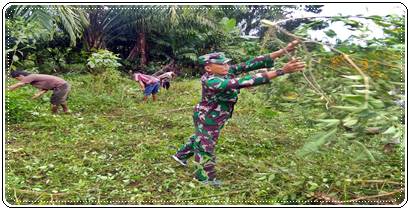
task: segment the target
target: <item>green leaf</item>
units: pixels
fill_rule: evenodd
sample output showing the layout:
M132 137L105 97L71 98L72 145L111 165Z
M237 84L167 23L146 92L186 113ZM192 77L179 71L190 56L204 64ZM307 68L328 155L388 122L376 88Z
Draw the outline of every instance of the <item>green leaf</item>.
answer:
M373 95L377 93L372 91L366 90L354 90L354 92L364 94L368 93L369 95Z
M228 32L234 30L236 26L236 20L234 19L230 19L226 17L224 17L220 22L220 23L223 27L224 31Z
M354 87L365 88L367 86L365 85L350 85L350 87Z
M343 125L346 127L352 128L352 127L358 123L358 119L350 116L346 117L346 118L341 121L343 121Z
M270 182L274 180L275 178L275 174L271 174L268 178L269 183Z
M331 20L332 22L341 21L343 20L343 17L342 17L334 16L336 17L331 17Z
M266 108L265 109L261 109L263 110L258 109L258 113L259 113L264 116L269 117L274 117L278 115L278 113L270 109Z
M326 21L322 20L314 20L316 21L312 21L312 22L307 24L308 27L313 30L320 30L324 28L329 26L329 25Z
M6 55L10 52L14 51L16 49L6 49L5 53ZM14 48L18 49L17 48L16 45Z
M369 101L369 104L375 108L378 109L384 108L385 106L383 102L383 101L375 99L373 99Z
M385 132L381 133L386 135L387 134L395 134L397 130L394 126L389 127Z
M260 21L262 24L262 26L275 26L275 23L271 21L264 19Z
M360 95L346 94L341 94L342 99L358 105L363 104L365 102L365 98L364 95Z
M39 169L43 170L47 169L47 166L43 166L39 167Z
M341 110L353 112L359 112L367 108L363 107L349 106L332 106L331 108L339 109Z
M339 119L320 119L316 121L322 122L317 125L318 126L331 127L339 125L340 121Z
M187 185L190 186L188 187L195 188L195 184L191 182Z
M235 28L236 24L236 20L232 18L233 19L229 19L226 23L227 27L231 28L231 29Z
M19 61L19 60L18 56L14 55L13 56L13 61Z
M167 174L170 174L175 173L174 169L170 168L166 169L164 169L163 172Z
M341 75L342 77L353 80L359 80L363 79L363 77L359 75Z
M310 181L307 183L311 186L307 189L310 191L315 191L319 186L317 183Z
M363 150L363 152L367 155L368 159L372 161L373 162L375 162L376 161L374 157L370 151L361 143L358 141L354 140L353 142L360 146Z
M351 26L353 28L357 28L362 25L361 23L355 20L348 19L344 19L343 21L345 24L346 25Z
M311 138L311 139L315 139L314 140L307 143L300 149L295 153L300 157L302 157L310 153L318 151L321 146L327 142L327 138L328 139L336 133L337 129L334 129L329 132L322 132L318 134Z
M336 32L330 29L324 32L327 36L331 37L335 37L337 35Z
M382 17L377 15L374 15L366 17L368 19L376 20L381 21L382 19Z
M347 137L349 139L356 138L357 137L357 133L344 133L343 136Z

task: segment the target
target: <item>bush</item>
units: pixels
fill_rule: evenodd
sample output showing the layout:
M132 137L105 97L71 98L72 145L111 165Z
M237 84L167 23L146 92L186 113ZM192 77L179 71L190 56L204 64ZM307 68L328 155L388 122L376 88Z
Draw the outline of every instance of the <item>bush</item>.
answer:
M7 92L6 97L6 122L11 123L18 123L24 121L28 119L33 115L33 111L36 107L36 103L34 101L30 100L29 99L30 96L23 92L15 91L17 92Z
M56 62L54 62L50 60L51 61L45 61L43 64L39 65L38 72L42 74L54 74L59 71L59 66L54 63Z
M115 70L122 65L118 62L119 58L116 55L111 52L107 50L99 50L96 52L91 54L91 55L87 60L87 65L89 68L89 72L92 73L102 73L106 71Z
M75 64L67 64L63 66L64 72L79 73L86 73L87 71L87 67L85 63L77 63Z

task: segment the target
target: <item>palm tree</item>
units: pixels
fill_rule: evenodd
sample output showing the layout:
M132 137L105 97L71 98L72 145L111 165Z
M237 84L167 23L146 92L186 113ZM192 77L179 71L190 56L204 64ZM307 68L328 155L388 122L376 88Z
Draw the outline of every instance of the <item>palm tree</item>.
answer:
M171 37L180 30L188 30L194 28L201 28L206 29L215 28L215 24L210 19L205 16L206 13L192 10L187 6L172 5L167 7L157 6L148 6L140 7L134 6L134 10L129 10L126 14L130 21L121 28L128 28L135 38L135 41L133 47L127 57L127 60L133 61L139 54L140 58L140 64L143 66L147 64L147 39L152 38L153 34L166 34ZM171 46L174 51L177 46L178 39L170 39Z
M124 10L120 10L118 6L105 7L103 6L91 6L86 9L90 23L85 30L84 35L84 39L85 45L87 50L96 49L103 49L107 47L107 43L116 38L124 34L119 29L120 26L126 23L127 19L124 13Z
M44 6L40 5L36 6L28 5L19 5L10 7L10 11L13 11L11 18L22 17L27 21L34 21L39 22L41 26L50 31L55 27L56 27L64 31L69 35L70 39L70 45L75 47L77 38L81 38L84 29L88 24L88 20L85 11L81 8L77 6L59 5L50 5Z
M148 53L147 49L148 41L156 41L156 34L166 34L170 36L171 48L175 53L181 42L187 41L181 36L176 37L175 34L185 34L180 31L188 31L185 37L192 38L188 32L196 29L207 30L216 28L216 24L206 16L208 11L193 10L187 6L178 6L174 5L165 7L161 6L131 6L131 9L123 9L122 6L99 6L96 10L95 6L86 9L90 24L85 30L84 35L84 39L87 50L105 48L110 45L113 48L119 48L118 43L125 44L125 48L130 45L127 55L123 56L128 60L133 62L138 56L140 59L139 63L144 66L148 63Z

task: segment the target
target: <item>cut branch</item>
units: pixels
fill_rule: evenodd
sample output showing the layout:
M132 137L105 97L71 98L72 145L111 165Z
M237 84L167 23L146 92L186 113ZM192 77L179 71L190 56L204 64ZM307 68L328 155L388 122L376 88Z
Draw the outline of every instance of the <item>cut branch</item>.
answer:
M385 184L400 185L404 185L404 183L394 182L395 181L381 180L353 180L353 182L368 183L381 183Z
M326 100L326 106L327 110L329 108L328 105L332 103L333 103L331 99L332 98L327 97L325 93L317 82L315 77L314 76L311 71L311 56L307 56L308 63L308 67L307 69L312 79L309 79L305 73L305 71L302 71L302 74L304 78L308 83L310 87L314 90L315 93L321 96L321 98ZM280 39L275 39L283 48L288 57L294 59L294 55L293 57L286 49L286 47L284 47L284 43L279 40ZM305 44L303 44L303 47L304 49L307 53L308 55L308 51L307 48ZM271 29L268 30L272 31Z
M279 26L278 23L282 23L280 22L282 21L274 22L267 20L261 20L262 23L272 27L276 27L278 30L287 35L295 39L307 41L326 46L333 51L334 51L340 54L348 61L350 65L352 65L355 70L359 72L359 74L363 77L364 81L365 91L365 105L366 107L368 103L369 93L369 83L368 78L360 68L350 59L348 55L341 51L336 49L329 44L327 44L316 41L302 37L296 35ZM286 21L293 20L291 19L286 19ZM330 18L330 15L325 17ZM301 19L299 18L292 18L295 19Z
M350 59L348 55L343 53L344 54L342 54L345 59L357 70L362 77L363 77L366 89L365 94L365 105L367 108L368 103L369 93L369 82L368 78L360 68Z
M404 189L401 189L391 192L381 194L370 196L365 196L350 200L344 202L347 203L356 202L356 201L372 199L372 198L376 198L383 197L396 194L404 191Z

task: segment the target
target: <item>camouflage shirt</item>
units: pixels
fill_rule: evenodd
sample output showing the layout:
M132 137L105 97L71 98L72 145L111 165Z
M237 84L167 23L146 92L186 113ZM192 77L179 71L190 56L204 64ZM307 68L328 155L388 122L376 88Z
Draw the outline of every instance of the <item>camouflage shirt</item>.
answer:
M194 116L198 118L203 125L212 126L221 126L231 117L235 103L237 102L239 90L241 88L268 83L270 81L267 77L266 73L260 73L253 75L247 75L242 77L238 77L239 74L244 73L263 68L269 68L273 66L273 58L272 60L268 54L264 56L260 56L242 63L230 66L227 75L222 76L206 73L201 77L202 89L202 98L200 103L196 105Z

